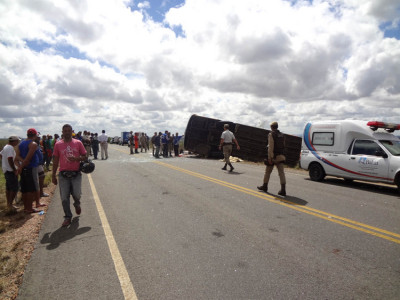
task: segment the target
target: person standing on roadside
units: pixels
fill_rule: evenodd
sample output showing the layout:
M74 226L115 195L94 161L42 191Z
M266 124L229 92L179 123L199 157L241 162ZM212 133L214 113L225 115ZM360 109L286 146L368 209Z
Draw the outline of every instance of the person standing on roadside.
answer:
M95 133L93 136L92 143L92 147L94 158L94 160L97 160L97 158L99 150L99 146L98 133Z
M64 212L64 220L62 224L62 228L71 225L72 213L70 207L70 196L72 195L74 202L75 211L77 215L81 215L81 206L80 204L82 175L80 171L80 162L85 161L87 157L87 153L81 141L72 138L72 126L68 124L65 124L62 129L63 139L59 141L55 144L53 155L53 162L52 181L56 186L59 182L60 195ZM56 175L58 167L60 167L60 171L57 179Z
M152 153L154 157L155 155L155 149L156 149L155 145L155 141L157 137L157 132L154 132L154 134L151 139L152 147Z
M18 171L14 163L16 155L15 148L18 144L20 140L17 136L10 136L8 140L8 144L4 146L3 150L0 153L0 157L2 161L2 169L5 177L6 183L6 191L7 209L9 212L16 211L17 207L13 206L13 202L18 192L19 187L18 184Z
M140 152L138 152L139 144L139 133L137 132L135 132L134 136L135 152L136 154Z
M22 198L24 205L24 211L27 213L34 213L38 211L32 208L32 203L37 200L38 204L39 188L39 179L38 175L39 157L37 152L38 148L38 145L35 141L37 137L38 133L34 128L30 128L27 132L27 139L21 142L18 147L16 153L16 161L21 164L18 170L20 175L20 179Z
M35 141L39 145L40 145L36 151L39 158L38 175L39 181L39 185L38 194L35 200L36 200L36 207L42 206L46 206L45 204L41 204L39 201L41 197L49 197L49 194L45 193L43 189L44 187L44 181L45 177L44 164L45 164L44 157L44 152L41 141L41 137L38 135ZM43 137L45 136L44 134Z
M278 129L278 123L273 121L270 125L271 131L268 136L268 163L266 167L263 183L263 185L256 187L260 190L267 192L268 190L268 183L273 169L276 164L276 168L277 166L281 186L281 190L277 193L282 196L286 196L286 180L284 170L284 164L285 160L284 151L284 136Z
M42 140L41 138L40 146L42 150L43 158L43 165L46 169L47 172L47 168L46 163L48 159L47 144L47 135L42 135Z
M140 140L141 150L140 152L143 152L144 149L145 153L147 153L147 140L145 135L146 134L142 132L140 136Z
M174 152L175 157L178 157L179 155L179 144L181 137L181 135L180 137L177 131L176 134L175 134L173 142Z
M161 139L162 149L163 156L164 158L168 157L168 131L166 130L164 134L163 133Z
M133 155L134 153L134 136L133 131L130 131L130 133L128 137L129 139L130 155Z
M225 164L222 170L226 170L229 164L230 168L229 172L233 172L234 168L231 163L229 158L230 158L232 152L232 148L233 142L236 144L237 150L240 150L240 147L234 135L229 129L229 124L224 124L224 131L221 136L219 149L221 150L222 148L224 156Z
M90 140L90 136L86 130L85 129L82 137L82 140L81 140L84 146L87 153L88 158L90 155L91 144Z
M163 133L159 132L159 135L154 138L155 154L155 158L160 158L159 153L160 155L161 139L162 134Z
M101 149L101 160L108 159L108 138L106 134L105 135L105 130L102 130L102 134L99 136L99 140Z
M174 135L171 136L171 132L168 132L168 153L169 157L172 157L173 145Z

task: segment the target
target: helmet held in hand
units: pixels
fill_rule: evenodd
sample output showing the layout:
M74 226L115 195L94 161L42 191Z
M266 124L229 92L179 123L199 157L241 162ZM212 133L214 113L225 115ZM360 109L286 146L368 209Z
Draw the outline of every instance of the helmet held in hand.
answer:
M95 164L90 160L89 159L86 161L82 161L80 164L80 171L84 173L88 174L93 172L95 168Z

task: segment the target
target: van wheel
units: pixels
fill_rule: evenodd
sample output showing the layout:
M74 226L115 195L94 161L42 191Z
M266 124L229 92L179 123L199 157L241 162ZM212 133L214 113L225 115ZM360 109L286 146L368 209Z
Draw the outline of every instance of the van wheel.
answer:
M399 193L400 193L400 173L398 173L395 178L395 184L397 185Z
M316 181L322 181L325 177L325 173L323 167L319 164L317 163L313 163L309 168L309 175L311 179L311 180Z

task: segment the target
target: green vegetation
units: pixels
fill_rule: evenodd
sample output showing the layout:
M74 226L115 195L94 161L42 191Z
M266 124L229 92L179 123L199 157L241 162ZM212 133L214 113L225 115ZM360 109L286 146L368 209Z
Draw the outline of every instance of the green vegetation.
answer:
M8 143L8 139L0 139L0 152L2 150L4 146Z

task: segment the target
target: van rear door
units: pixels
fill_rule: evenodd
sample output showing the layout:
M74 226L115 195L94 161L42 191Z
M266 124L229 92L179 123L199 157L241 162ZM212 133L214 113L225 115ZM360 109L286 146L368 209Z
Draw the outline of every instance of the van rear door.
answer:
M354 141L350 156L349 157L349 169L351 170L352 176L355 179L377 181L391 181L388 177L389 165L389 160L386 153L382 148L375 140L358 139ZM386 158L382 156L383 153L386 157Z

